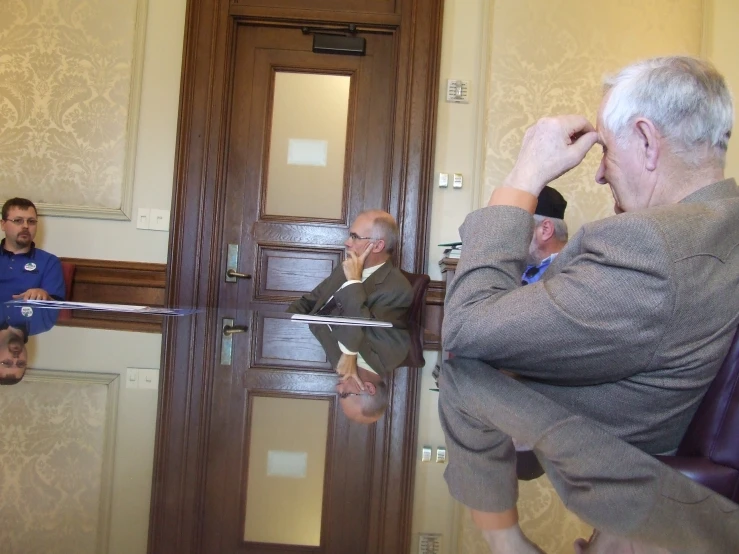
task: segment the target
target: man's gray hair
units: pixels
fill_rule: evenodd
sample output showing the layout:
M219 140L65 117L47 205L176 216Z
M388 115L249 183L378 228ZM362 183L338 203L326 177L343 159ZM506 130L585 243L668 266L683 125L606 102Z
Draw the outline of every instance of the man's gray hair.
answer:
M566 243L569 237L568 234L568 228L566 222L562 219L543 216L536 214L533 215L537 228L543 221L548 220L552 222L554 230L554 236L558 241Z
M385 251L389 254L393 253L398 241L399 231L398 226L394 219L391 215L384 212L378 212L373 222L373 236L383 239L385 244Z
M615 135L620 144L624 144L627 128L636 118L643 117L653 122L662 135L666 137L676 155L689 164L698 165L713 158L723 166L733 123L733 108L731 94L722 75L709 62L686 56L650 58L628 66L615 75L604 79L604 94L610 93L603 111L603 125Z

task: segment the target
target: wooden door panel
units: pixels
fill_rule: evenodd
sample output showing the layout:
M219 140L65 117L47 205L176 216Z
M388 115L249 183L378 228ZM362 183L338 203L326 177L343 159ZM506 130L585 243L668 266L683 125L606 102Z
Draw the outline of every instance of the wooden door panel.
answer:
M286 318L257 314L254 329L254 342L253 357L249 370L257 368L283 368L293 371L306 368L316 371L325 371L331 373L332 369L325 351L310 331L308 325L295 323Z
M281 247L258 245L257 266L255 285L255 300L290 300L294 297L313 290L321 282L342 262L344 253L342 249L297 249Z
M350 12L387 13L396 13L398 10L398 0L315 0L310 3L311 9ZM233 3L240 6L261 7L268 7L274 9L282 8L299 9L305 8L306 4L305 0L234 0Z

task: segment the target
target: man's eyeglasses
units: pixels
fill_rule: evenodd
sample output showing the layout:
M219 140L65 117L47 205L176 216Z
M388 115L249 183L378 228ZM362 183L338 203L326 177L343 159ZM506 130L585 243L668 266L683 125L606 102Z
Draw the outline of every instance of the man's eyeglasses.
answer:
M380 240L380 239L373 237L364 237L360 236L353 232L349 232L349 238L354 241L361 240Z
M18 226L22 226L26 222L30 226L36 226L39 220L35 218L26 218L18 217L13 219L6 219L3 221L8 221Z

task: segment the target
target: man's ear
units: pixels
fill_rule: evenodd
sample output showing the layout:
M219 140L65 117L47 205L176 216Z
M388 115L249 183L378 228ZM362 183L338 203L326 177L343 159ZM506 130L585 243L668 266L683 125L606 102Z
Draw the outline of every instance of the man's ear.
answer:
M376 385L373 383L368 381L364 381L366 382L363 382L366 391L370 396L374 396L376 393Z
M651 120L644 118L640 118L635 121L635 130L644 158L645 168L649 171L654 171L657 166L662 145L662 137Z
M552 238L554 234L554 226L551 220L547 219L544 219L539 227L541 231L541 237L542 241L546 241Z
M374 245L372 251L372 252L377 253L384 251L385 247L385 243L384 239L379 239L375 241L374 240Z

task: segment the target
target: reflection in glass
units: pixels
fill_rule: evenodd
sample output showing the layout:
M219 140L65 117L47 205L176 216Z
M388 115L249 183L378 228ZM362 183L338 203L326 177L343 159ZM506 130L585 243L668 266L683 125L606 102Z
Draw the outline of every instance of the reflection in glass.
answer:
M395 369L401 366L410 367L419 367L424 365L420 337L421 329L414 325L410 329L313 324L309 328L323 348L332 366L340 376L336 388L343 413L349 419L357 423L370 424L379 420L387 410L389 399L389 379Z
M28 361L28 354L27 345L30 336L45 332L52 328L57 321L59 310L51 309L33 308L29 306L22 306L2 303L0 307L0 385L10 385L19 383L24 377Z
M350 76L301 73L277 72L275 76L265 215L274 215L338 219L342 216L342 206L350 81Z
M252 405L249 450L245 530L244 537L246 541L313 546L320 546L325 467L329 413L329 400L265 397L252 397Z

